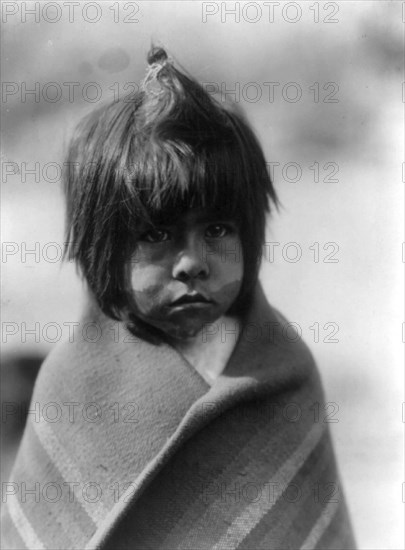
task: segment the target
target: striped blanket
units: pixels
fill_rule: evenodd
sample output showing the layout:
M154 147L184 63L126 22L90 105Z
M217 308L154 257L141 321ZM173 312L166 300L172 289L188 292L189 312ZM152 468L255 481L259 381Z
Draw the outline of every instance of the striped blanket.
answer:
M73 326L70 341L57 345L42 366L33 395L28 421L10 480L3 488L3 549L216 549L351 549L355 547L342 489L337 473L327 421L337 414L325 404L318 373L309 351L287 323L267 302L259 286L234 352L225 369L211 387L183 357L167 344L156 346L133 337L124 326L90 310L78 326Z

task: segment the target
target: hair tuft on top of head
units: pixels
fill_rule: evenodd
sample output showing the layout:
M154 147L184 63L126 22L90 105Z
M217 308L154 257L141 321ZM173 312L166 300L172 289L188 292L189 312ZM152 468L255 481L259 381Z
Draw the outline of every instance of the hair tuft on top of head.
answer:
M149 96L153 98L160 97L169 89L173 88L173 77L175 72L172 60L169 57L164 48L160 47L152 46L147 56L148 67L147 68L146 74L142 82L142 90Z
M147 61L149 65L155 64L159 64L163 65L165 61L169 60L168 59L168 56L166 52L162 47L158 47L152 46L151 50L148 53L147 57Z

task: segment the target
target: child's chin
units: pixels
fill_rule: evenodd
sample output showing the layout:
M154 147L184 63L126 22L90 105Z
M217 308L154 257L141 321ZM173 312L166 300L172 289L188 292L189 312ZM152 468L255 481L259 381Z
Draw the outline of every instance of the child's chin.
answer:
M218 311L217 308L208 308L205 310L193 310L184 312L177 312L176 315L173 315L170 321L164 328L164 330L170 337L181 340L196 337L203 327L216 321L221 315L221 311Z
M202 320L192 319L182 323L176 323L166 326L164 330L168 336L174 339L178 340L182 340L191 339L197 337L203 328L213 320L209 319Z
M174 326L165 330L168 336L177 340L184 340L196 337L201 330L203 326L201 323L197 325L181 326Z

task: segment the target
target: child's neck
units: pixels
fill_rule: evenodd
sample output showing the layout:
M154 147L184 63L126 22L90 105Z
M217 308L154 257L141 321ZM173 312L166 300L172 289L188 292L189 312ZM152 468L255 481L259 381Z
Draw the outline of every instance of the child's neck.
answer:
M236 317L222 316L213 323L203 327L195 336L185 339L173 341L172 344L201 375L211 386L214 381L224 369L236 344L240 331L240 325L239 321Z

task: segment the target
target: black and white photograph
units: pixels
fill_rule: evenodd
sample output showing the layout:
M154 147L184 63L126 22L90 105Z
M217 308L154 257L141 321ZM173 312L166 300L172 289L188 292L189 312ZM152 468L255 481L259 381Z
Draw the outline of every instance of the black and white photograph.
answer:
M404 432L405 414L404 369L404 134L405 75L404 52L405 3L399 0L277 1L124 0L64 1L2 0L1 9L1 469L1 549L12 550L397 550L404 548Z

